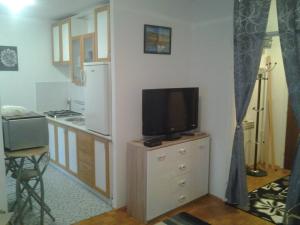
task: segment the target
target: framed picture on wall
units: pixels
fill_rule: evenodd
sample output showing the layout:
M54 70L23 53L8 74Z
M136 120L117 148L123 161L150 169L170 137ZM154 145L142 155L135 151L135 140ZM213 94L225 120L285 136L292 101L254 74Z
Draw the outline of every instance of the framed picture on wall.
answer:
M17 47L13 46L0 46L0 71L18 71L18 56Z
M144 53L149 54L163 54L170 55L171 53L171 44L172 28L168 27L159 26L151 25L144 25Z

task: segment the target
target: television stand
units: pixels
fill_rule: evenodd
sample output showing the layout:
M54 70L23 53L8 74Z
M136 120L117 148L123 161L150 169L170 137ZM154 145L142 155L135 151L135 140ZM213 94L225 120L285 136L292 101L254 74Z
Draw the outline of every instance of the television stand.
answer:
M194 132L185 132L180 134L183 136L194 136L197 134Z
M176 133L172 134L166 135L164 140L168 141L172 141L180 139L182 136L180 133Z
M176 141L163 141L161 146L156 146L151 148L145 147L142 140L133 141L127 144L127 191L127 213L145 224L149 221L169 211L193 201L207 194L209 189L209 171L210 139L207 134L202 133L194 136L184 136L180 139Z

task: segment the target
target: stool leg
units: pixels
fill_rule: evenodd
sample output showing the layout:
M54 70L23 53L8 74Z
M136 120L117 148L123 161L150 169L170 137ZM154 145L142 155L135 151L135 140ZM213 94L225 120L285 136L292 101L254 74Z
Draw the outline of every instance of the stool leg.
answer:
M41 208L41 216L40 214L41 218L41 223L39 224L44 225L44 211L45 213L44 206L44 202L45 204L44 197L44 185L43 181L41 177L39 177L40 183L41 199L41 205L42 203Z
M40 225L44 225L44 221L45 207L44 190L44 185L41 172L39 168L38 162L40 162L35 159L35 157L32 157L32 162L34 163L35 169L36 169L38 173L38 177L37 178L39 182L38 182L40 185L40 193L41 191L40 196L41 205L40 218Z
M16 183L16 212L15 210L16 215L15 222L19 222L17 221L20 220L22 216L20 212L18 211L22 208L21 205L21 199L22 195L21 190L21 177L24 164L25 158L22 158L20 164L19 168L18 169Z
M30 196L29 199L29 203L31 211L33 208L32 200Z

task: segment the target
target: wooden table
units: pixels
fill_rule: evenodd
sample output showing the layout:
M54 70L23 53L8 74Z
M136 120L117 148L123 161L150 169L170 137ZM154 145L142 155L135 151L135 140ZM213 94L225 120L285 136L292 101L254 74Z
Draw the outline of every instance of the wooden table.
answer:
M40 156L49 151L48 149L48 145L47 147L43 147L27 149L15 151L6 151L5 154L7 158L23 158L36 156Z

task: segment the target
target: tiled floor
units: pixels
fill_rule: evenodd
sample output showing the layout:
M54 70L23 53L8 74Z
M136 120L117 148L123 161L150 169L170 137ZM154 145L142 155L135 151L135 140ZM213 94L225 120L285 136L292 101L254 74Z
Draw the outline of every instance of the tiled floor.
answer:
M150 222L149 224L152 225L159 221L183 211L188 212L193 215L207 221L213 225L271 225L273 224L266 221L242 211L234 208L227 205L222 201L212 196L206 196L178 209L172 211ZM76 224L74 225L141 225L143 224L128 215L124 209L112 211L99 216L94 217ZM269 176L265 177L259 178L248 177L248 185L249 191L262 186L272 181L284 176L288 175L289 171L277 170L269 170Z
M93 193L84 188L79 184L70 178L53 167L49 166L44 176L45 192L46 202L51 209L53 215L56 219L54 224L49 217L45 215L46 225L67 225L89 218L93 216L102 214L105 212L111 211L111 206L106 203ZM32 212L28 212L24 220L25 225L32 225L39 224L39 211L37 206L35 206ZM15 193L14 184L13 186L14 181L11 177L8 180L9 198L11 203L14 199Z

